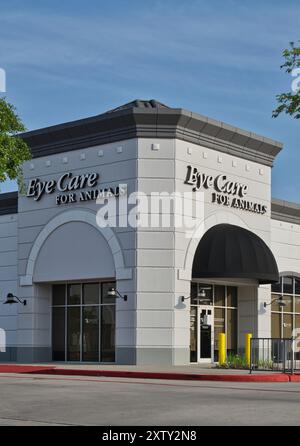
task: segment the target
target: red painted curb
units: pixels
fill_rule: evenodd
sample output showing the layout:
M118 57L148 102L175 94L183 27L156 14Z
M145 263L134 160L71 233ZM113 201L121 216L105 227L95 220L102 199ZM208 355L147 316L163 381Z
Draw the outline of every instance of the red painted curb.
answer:
M37 374L65 375L82 376L86 376L132 378L149 379L172 380L206 381L215 381L238 382L289 382L290 380L288 375L284 374L253 375L241 375L193 374L178 373L156 372L143 372L121 371L90 370L68 369L64 369L54 368L56 369L40 370ZM33 371L28 373L34 373Z
M38 373L42 371L49 371L54 370L54 367L38 366L24 365L7 364L3 365L0 365L0 373Z
M292 382L300 382L300 375L298 375L294 374L296 375L289 375L289 380Z
M7 364L5 365L0 365L0 373L40 374L46 375L69 376L85 376L98 377L131 378L148 379L171 380L200 381L239 382L300 382L300 375L290 375L281 373L265 374L249 374L245 375L227 374L199 374L183 373L161 372L125 371L109 370L65 369L49 366L13 365Z

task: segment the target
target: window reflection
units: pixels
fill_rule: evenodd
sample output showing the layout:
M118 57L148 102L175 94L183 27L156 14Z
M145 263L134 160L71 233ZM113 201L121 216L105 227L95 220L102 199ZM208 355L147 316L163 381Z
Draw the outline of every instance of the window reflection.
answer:
M293 294L293 278L291 277L283 277L283 293Z
M115 282L104 282L106 283L102 283L102 288L101 303L104 304L114 304L116 298L108 295L108 291L112 288L116 288L116 286Z
M293 329L300 329L300 279L295 277L288 276L286 277L281 277L282 289L276 285L272 285L272 294L271 317L271 333L272 337L279 338L283 337L290 338L293 336ZM283 307L279 306L278 302L281 297L285 305Z
M66 291L66 289L65 284L60 284L58 285L53 285L53 293L52 304L55 305L65 305Z
M68 307L67 312L67 361L80 361L80 343L81 339L80 324L80 307Z
M67 297L67 304L70 305L79 305L81 302L81 284L70 284L72 285L68 285L67 290L68 290Z
M215 306L225 306L225 286L221 286L217 285L215 287L215 291L214 302Z
M101 360L104 362L114 362L115 360L115 305L103 305L101 315Z
M83 284L83 304L94 304L98 305L99 303L99 283L85 283L87 284Z
M52 357L53 361L65 361L65 307L54 307L52 313Z
M100 361L111 362L115 362L115 299L107 296L108 289L117 287L114 281L99 283L89 283L61 284L52 286L52 342L53 360L58 361L79 361L96 362Z
M82 361L99 361L99 306L83 306L83 318L82 322L83 326L82 352Z

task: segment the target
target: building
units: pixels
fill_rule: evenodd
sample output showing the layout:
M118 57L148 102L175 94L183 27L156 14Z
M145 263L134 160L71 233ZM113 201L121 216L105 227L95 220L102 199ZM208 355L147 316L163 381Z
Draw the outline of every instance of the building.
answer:
M244 333L250 332L257 337L290 337L294 328L300 328L300 205L271 198L271 169L276 156L283 147L280 143L185 110L172 108L153 100L135 101L98 116L28 132L20 136L31 146L33 159L24 165L24 184L21 192L0 195L0 287L2 304L10 292L20 300L16 305L0 305L0 324L2 339L0 361L36 362L47 361L78 361L126 364L187 364L191 362L215 361L218 353L218 333L226 331L228 352L244 351ZM116 208L116 221L104 226L99 209ZM183 198L183 206L172 204L167 213L169 196ZM133 199L137 191L144 206L139 209ZM159 193L159 207L146 208ZM286 307L279 306L278 299L283 293ZM163 213L171 218L169 224L161 221ZM118 290L114 298L112 289Z

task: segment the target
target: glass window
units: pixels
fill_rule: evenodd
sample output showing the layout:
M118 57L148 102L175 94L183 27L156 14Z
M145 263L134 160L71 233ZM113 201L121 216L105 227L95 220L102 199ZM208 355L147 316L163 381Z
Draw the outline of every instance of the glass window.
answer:
M272 313L271 318L271 337L274 338L281 338L281 314L279 313Z
M298 278L293 279L295 280L295 294L299 294L300 296L300 279Z
M272 300L276 299L271 308L272 312L276 311L277 313L272 313L272 337L279 337L290 338L293 334L293 324L295 320L295 329L300 322L299 316L294 313L300 313L300 279L288 276L282 277L283 296L282 293L272 294ZM281 308L278 304L278 300L282 294L282 299L285 305Z
M300 360L300 315L295 315L295 325L294 327L296 331L292 334L296 337L295 344L295 358L296 360ZM299 329L299 333L298 331Z
M281 293L282 291L282 282L281 277L278 282L272 284L271 289L273 293Z
M295 318L295 329L298 329L300 331L300 315L296 315ZM300 332L298 333L300 334Z
M82 283L53 285L52 292L53 311L52 322L52 340L53 360L82 361L94 362L100 360L108 362L114 362L115 352L115 298L107 296L108 289L116 286L115 281L110 282ZM103 300L99 297L103 295Z
M235 309L227 309L227 350L232 352L236 352L237 350L237 310Z
M227 289L227 306L230 307L237 307L237 289L236 287L228 286Z
M293 312L293 297L291 296L283 296L283 299L282 299L285 304L286 305L281 308L283 308L283 312Z
M99 304L99 283L85 283L87 284L83 284L83 304Z
M208 301L205 302L205 304L209 304L213 302L213 286L207 284L199 283L198 286L198 297L203 299L200 295L201 292L205 294L205 295L204 299Z
M66 288L65 284L60 284L58 285L53 285L52 290L52 304L55 305L65 305L65 300Z
M226 287L217 285L215 286L214 301L214 305L217 306L225 306L225 288Z
M216 308L215 306L214 311L214 361L218 361L219 340L219 333L225 333L225 308Z
M272 302L271 306L271 310L274 311L279 311L279 312L281 311L281 307L280 307L278 302L279 302L280 295L276 294L272 294L271 297L271 302Z
M67 286L68 292L67 297L67 301L68 305L80 305L81 301L81 284L70 284Z
M115 362L115 305L105 305L101 307L101 360L104 362Z
M191 282L191 301L193 301L196 297L197 299L198 288L198 284L194 282Z
M291 277L283 277L283 293L293 294L293 278Z
M82 360L91 362L94 361L99 361L99 306L83 306L83 314L82 329L83 333L82 344Z
M284 314L283 317L283 338L290 338L292 337L293 323L293 315L291 314Z
M204 302L201 302L201 299L205 299L205 303L209 305L212 304L213 298L213 286L211 285L200 283L192 282L191 285L191 304L199 305L200 303L204 304ZM205 296L200 296L200 292L205 294Z
M295 311L296 313L300 313L300 296L295 296Z
M80 319L81 307L75 306L77 307L68 307L67 310L67 361L80 361L80 342L81 334Z
M65 361L65 307L54 307L52 310L52 357L53 361Z
M218 350L218 343L219 333L225 333L225 309L223 308L215 308L214 311L214 336L215 350Z
M191 306L190 321L190 361L193 362L197 362L198 358L197 351L198 340L197 321L197 307L195 306Z
M102 283L102 285L101 304L114 304L116 298L109 296L108 297L108 293L109 289L114 288L116 288L116 283L114 282L106 282Z

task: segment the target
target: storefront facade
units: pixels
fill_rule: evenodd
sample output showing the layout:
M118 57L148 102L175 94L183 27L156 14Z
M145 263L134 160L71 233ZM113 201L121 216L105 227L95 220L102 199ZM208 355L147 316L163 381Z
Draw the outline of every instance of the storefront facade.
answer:
M47 361L71 361L128 364L184 364L215 361L218 355L218 332L227 332L227 350L233 353L244 350L244 334L250 332L259 337L284 336L287 329L300 328L298 301L300 269L300 205L271 199L271 171L274 160L282 147L279 143L184 110L170 108L154 101L136 101L96 117L26 133L22 136L31 147L33 159L24 165L24 186L19 193L1 194L0 199L0 278L1 300L5 301L7 293L12 293L27 304L0 305L0 327L6 342L0 354L0 361L36 362ZM166 197L187 194L186 205L169 209L170 224L162 224L161 219L165 206L129 213L135 204L132 193L142 194L144 202L150 203L153 193ZM106 226L99 224L99 197L115 203L117 222ZM290 297L291 304L281 314L271 302L273 286L273 296L277 293ZM114 287L126 300L109 296L107 291ZM175 223L177 217L186 219L190 226ZM131 224L136 219L144 223L148 218L147 224ZM278 283L279 275L287 278Z

